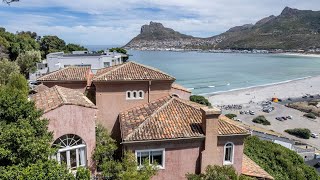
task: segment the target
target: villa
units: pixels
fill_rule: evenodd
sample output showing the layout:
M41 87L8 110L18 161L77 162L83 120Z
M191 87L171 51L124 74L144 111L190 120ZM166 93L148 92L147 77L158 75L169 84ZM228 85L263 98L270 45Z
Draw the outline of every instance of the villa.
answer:
M122 150L135 152L138 167L148 158L150 163L157 163L160 171L151 179L185 179L186 173L202 173L208 165L232 165L238 173L262 179L274 179L269 174L243 154L244 139L251 134L248 131L221 117L221 111L214 107L208 107L189 101L191 92L182 86L175 84L175 78L159 70L134 62L130 61L100 69L94 74L90 68L73 66L52 72L38 79L42 87L30 98L35 101L37 107L44 110L44 117L49 119L49 130L53 131L55 139L52 146L60 145L57 153L53 158L60 162L65 162L70 169L82 166L89 167L94 174L95 167L91 157L95 144L95 124L101 124L108 129L112 137L117 140Z

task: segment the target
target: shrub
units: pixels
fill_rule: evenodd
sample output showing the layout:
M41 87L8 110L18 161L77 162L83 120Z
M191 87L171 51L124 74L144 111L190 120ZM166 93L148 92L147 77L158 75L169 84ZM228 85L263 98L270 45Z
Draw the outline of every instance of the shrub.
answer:
M304 116L308 118L315 119L316 119L316 118L315 114L311 113L307 113L302 116Z
M309 129L305 128L297 128L293 129L288 129L284 131L286 132L297 137L305 139L309 139L311 135L311 131Z
M196 95L192 95L191 97L190 95L190 101L198 103L203 105L210 106L211 106L211 104L205 97Z
M78 167L80 168L77 168L76 176L76 180L90 180L90 172L87 168L83 167Z
M249 136L245 141L244 152L247 156L261 167L277 180L306 179L311 179L318 180L319 176L314 168L309 166L305 164L303 158L295 152L289 149L282 146L269 141L260 140L257 136Z
M312 101L308 102L308 105L311 106L317 106L318 104L318 102L316 101Z
M224 115L230 119L232 119L238 116L235 114L226 114Z
M265 117L261 115L262 116L259 116L253 119L252 122L265 125L270 125L271 124Z

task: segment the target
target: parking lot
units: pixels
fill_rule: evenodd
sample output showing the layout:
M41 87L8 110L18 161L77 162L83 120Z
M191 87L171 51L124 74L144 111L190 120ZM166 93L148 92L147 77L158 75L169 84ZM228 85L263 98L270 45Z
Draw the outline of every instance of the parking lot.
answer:
M298 128L306 128L310 129L312 133L320 134L320 118L314 119L310 119L303 116L305 113L301 112L297 110L286 107L283 104L273 103L269 106L274 107L274 110L268 113L262 111L263 107L262 107L261 103L251 103L242 105L242 110L236 109L227 109L229 110L222 109L223 114L232 113L237 115L236 119L240 119L244 123L250 125L258 126L267 129L280 133L289 138L296 139L309 144L319 149L320 149L320 138L319 138L301 139L294 136L288 134L283 131L287 129ZM270 121L271 125L265 126L260 124L252 123L252 119L260 115L264 115L268 121ZM293 118L287 118L287 120L282 119L277 121L276 117L285 117L290 116ZM255 115L250 115L250 113L244 114L240 114L240 111L250 111Z

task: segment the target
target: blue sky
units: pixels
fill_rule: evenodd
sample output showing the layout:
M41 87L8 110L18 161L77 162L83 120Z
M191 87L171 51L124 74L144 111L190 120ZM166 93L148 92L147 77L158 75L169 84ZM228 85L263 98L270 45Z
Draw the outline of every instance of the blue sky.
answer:
M243 24L254 23L264 17L271 15L276 15L280 14L283 8L287 6L300 9L320 10L320 0L309 0L305 1L301 0L111 0L20 0L20 2L9 5L0 2L0 26L4 27L9 31L13 32L25 30L35 31L40 35L57 35L66 41L86 45L123 45L138 34L141 26L152 21L161 22L166 26L187 34L195 36L204 37L212 36L225 31L234 26Z

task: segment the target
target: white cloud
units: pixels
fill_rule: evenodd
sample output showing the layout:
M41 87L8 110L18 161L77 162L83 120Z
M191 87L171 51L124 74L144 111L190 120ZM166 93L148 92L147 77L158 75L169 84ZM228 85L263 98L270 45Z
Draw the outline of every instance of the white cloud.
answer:
M84 44L124 44L139 33L141 25L145 24L152 20L163 23L165 26L170 27L181 32L201 36L214 35L223 32L231 27L249 23L253 23L262 18L273 14L278 15L285 6L302 9L309 9L316 10L320 8L320 0L314 0L303 1L299 0L205 0L119 0L115 1L105 0L22 0L18 3L14 3L10 7L1 3L0 8L7 8L6 12L0 12L0 17L9 17L0 21L0 23L9 30L14 32L20 30L32 30L37 32L42 35L49 34L55 34L60 36L68 42L74 42ZM43 10L51 9L58 8L65 10L65 13L57 13L53 12L43 13ZM159 11L148 11L148 8L159 9ZM135 8L146 8L144 12ZM19 9L19 14L15 13Z

